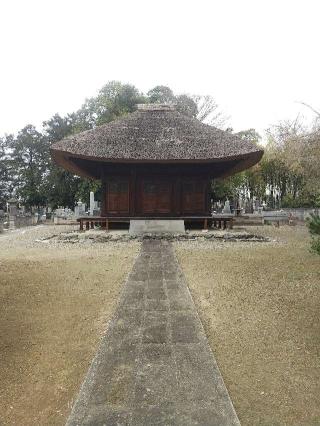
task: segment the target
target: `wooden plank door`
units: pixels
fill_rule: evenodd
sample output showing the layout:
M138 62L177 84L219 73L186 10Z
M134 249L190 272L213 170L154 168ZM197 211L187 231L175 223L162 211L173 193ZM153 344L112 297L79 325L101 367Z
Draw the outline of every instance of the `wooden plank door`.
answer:
M206 183L201 180L186 180L182 182L182 194L181 192L182 200L182 212L185 214L206 214Z
M156 209L157 213L162 214L168 214L173 211L172 210L172 183L171 183L167 181L159 181L157 187L158 187L157 196L157 200Z
M171 181L165 180L157 178L152 178L148 179L143 179L140 184L141 210L142 214L152 215L161 214L159 215L172 213L172 196L173 186Z
M113 180L107 183L107 213L117 215L129 215L129 184L128 180L122 179L117 180Z
M142 213L149 214L155 213L156 211L157 199L157 187L155 183L156 182L148 181L143 181L142 180L140 189L141 201L141 205Z

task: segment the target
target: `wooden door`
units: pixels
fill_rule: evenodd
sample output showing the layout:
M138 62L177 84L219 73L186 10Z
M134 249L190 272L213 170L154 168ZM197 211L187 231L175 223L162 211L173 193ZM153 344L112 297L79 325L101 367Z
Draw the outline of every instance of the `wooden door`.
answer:
M141 196L141 207L142 213L150 214L156 212L157 202L157 187L155 183L151 181L142 181L141 184L141 188L140 192Z
M129 184L128 180L122 179L118 180L113 180L107 183L107 213L111 214L120 215L129 215Z
M172 212L172 183L168 182L161 182L161 180L158 184L157 201L157 212L160 214L166 214Z
M182 182L182 194L181 192L182 200L182 212L185 214L206 214L206 185L204 181L200 180L187 180Z
M159 215L172 213L172 198L173 186L172 182L158 178L154 178L152 179L142 179L140 186L141 208L142 214L152 215L161 214Z

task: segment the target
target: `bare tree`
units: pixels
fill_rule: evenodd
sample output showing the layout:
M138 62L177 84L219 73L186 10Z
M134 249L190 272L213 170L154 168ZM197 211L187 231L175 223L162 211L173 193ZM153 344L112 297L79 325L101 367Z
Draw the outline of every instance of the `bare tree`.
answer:
M320 127L320 112L312 106L304 102L300 102L301 105L303 105L312 111L316 116L313 123L312 128L313 126L313 132L315 133L319 133Z
M315 109L315 108L308 104L304 102L301 102L299 103L305 106L315 113L320 119L320 112Z
M211 95L206 95L203 96L199 95L194 95L192 97L196 104L198 109L197 118L201 121L207 124L213 125L219 128L224 128L227 124L230 118L230 117L225 115L220 109L218 105Z

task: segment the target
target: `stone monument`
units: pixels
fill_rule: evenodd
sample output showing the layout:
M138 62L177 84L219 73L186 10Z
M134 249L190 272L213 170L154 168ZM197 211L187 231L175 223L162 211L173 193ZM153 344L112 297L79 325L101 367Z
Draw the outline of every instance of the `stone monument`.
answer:
M75 208L75 217L85 216L86 214L86 204L80 200L77 202L77 206Z
M223 214L231 214L230 203L228 199L227 199L225 203L224 207L222 211Z
M94 214L95 207L94 192L91 191L90 194L90 205L89 212L90 216L93 216Z

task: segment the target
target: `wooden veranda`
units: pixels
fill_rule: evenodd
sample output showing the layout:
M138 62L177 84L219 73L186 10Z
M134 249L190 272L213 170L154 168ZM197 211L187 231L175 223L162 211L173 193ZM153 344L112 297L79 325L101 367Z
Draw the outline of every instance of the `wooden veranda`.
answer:
M150 220L150 217L131 217L127 216L119 217L85 216L77 218L80 225L80 230L83 231L91 229L94 229L95 225L100 225L103 230L109 231L109 224L114 223L124 223L129 224L131 219L138 220ZM212 227L218 229L227 229L225 228L233 229L233 216L224 216L217 215L213 216L187 216L178 218L190 223L203 223L203 229L207 230ZM177 217L165 217L152 217L152 220L177 220Z

